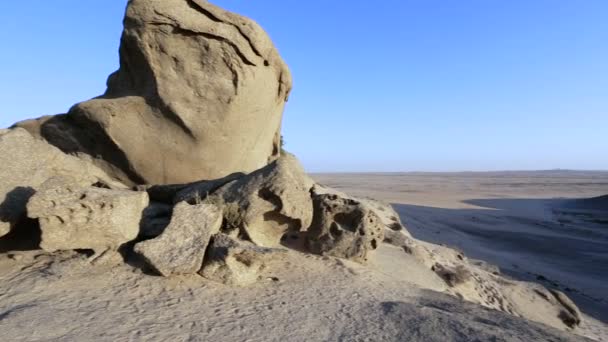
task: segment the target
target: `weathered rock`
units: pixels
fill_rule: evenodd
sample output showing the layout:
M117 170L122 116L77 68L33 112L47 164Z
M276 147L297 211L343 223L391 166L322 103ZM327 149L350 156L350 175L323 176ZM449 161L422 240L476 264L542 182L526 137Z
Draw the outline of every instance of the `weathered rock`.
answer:
M298 232L308 228L312 220L313 211L310 191L314 182L308 177L295 157L289 154L284 154L277 160L265 167L246 176L225 185L203 201L217 204L224 208L225 230L238 229L242 236L249 239L258 245L266 247L275 247L280 245L282 237L288 232Z
M203 0L133 0L128 3L120 50L120 69L109 77L106 92L103 96L75 105L68 114L19 124L33 132L38 132L52 143L70 153L82 152L94 157L101 156L97 161L108 172L124 181L139 184L157 184L186 183L202 179L216 179L235 172L251 172L266 165L280 155L280 131L283 108L291 88L290 72L265 32L252 20L225 11Z
M170 276L176 274L190 274L198 272L202 266L206 248L212 235L218 232L221 226L222 220L221 210L214 205L204 204L193 205L183 202L175 206L170 224L160 236L155 239L138 243L135 247L135 251L145 258L147 262L163 276Z
M271 266L273 258L276 258L278 253L284 253L284 250L260 247L247 242L234 239L227 235L221 233L214 236L213 241L208 250L203 267L198 274L210 280L233 286L247 286L265 277L266 272L270 271L269 267Z
M125 243L135 239L138 235L143 210L148 204L148 195L144 192L137 192L126 190L113 190L94 187L78 187L70 178L56 177L46 181L29 201L27 207L28 216L39 220L41 232L41 248L50 252L58 250L91 249L98 253L111 249L116 249Z
M399 215L390 204L368 197L364 198L357 198L335 189L319 184L314 185L313 193L318 195L325 194L331 194L346 199L352 199L366 206L375 213L388 230L397 231L411 238L411 234L409 232L403 225Z
M368 252L375 250L384 239L384 226L378 217L371 209L352 199L341 198L336 195L325 194L313 196L314 215L312 223L308 231L308 245L310 250L315 253L349 259L362 262L367 260Z
M19 129L3 130L0 134L0 163L1 167L0 186L0 237L6 234L26 215L26 205L29 199L46 180L54 176L68 176L72 178L75 185L87 186L96 183L102 183L114 187L125 187L111 180L105 173L90 163L65 154L55 147L35 138L23 129Z

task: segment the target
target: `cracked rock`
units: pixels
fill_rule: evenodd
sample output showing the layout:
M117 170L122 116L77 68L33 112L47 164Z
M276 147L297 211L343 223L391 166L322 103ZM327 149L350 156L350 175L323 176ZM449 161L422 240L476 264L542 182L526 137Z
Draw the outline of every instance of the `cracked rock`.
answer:
M135 247L135 251L143 257L147 263L164 276L170 276L176 274L192 274L198 272L202 265L205 252L211 236L219 231L222 221L221 210L213 205L205 204L191 205L185 202L181 202L174 208L170 224L160 236L154 239L138 243Z

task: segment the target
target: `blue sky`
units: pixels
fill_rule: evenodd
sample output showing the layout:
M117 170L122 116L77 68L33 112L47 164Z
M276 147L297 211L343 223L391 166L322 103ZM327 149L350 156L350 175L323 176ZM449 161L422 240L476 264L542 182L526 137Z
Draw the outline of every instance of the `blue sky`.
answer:
M309 171L419 171L496 170L565 168L574 169L608 169L608 1L512 0L468 0L298 1L294 0L266 1L218 0L213 3L255 19L268 31L294 74L294 89L286 109L283 129L288 150L296 153ZM0 128L26 118L66 112L72 104L104 93L106 76L118 67L118 46L125 0L61 0L57 1L1 1L0 6L0 37L3 47L0 57Z

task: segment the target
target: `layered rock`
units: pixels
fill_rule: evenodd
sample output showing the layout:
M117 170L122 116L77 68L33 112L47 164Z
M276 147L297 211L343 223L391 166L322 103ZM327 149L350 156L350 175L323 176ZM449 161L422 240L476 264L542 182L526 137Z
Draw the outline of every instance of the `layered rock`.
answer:
M201 268L207 246L212 235L218 233L221 226L222 220L221 210L214 205L204 204L193 205L183 202L175 206L170 224L158 238L138 243L135 247L135 251L146 259L144 260L163 276L170 276L176 274L190 274L198 272Z
M19 221L26 216L26 205L29 199L43 183L53 176L69 176L75 185L87 186L96 183L102 183L106 186L120 188L121 184L115 182L101 170L90 163L62 153L59 149L35 138L23 129L0 131L0 163L1 167L0 186L0 236L8 234Z
M72 179L57 176L46 181L29 201L27 205L28 216L39 221L41 233L41 240L40 247L46 251L86 249L94 250L98 254L109 249L116 249L123 244L132 240L138 236L142 213L148 204L148 195L144 192L137 192L126 190L113 190L94 187L78 187Z
M105 95L76 105L66 114L18 124L42 136L67 152L85 154L101 158L96 160L108 173L127 182L138 184L186 183L204 179L217 179L235 172L249 172L259 169L278 157L280 153L280 131L283 108L291 88L290 72L265 32L254 22L244 17L227 12L203 0L131 0L127 8L120 50L120 69L109 77Z

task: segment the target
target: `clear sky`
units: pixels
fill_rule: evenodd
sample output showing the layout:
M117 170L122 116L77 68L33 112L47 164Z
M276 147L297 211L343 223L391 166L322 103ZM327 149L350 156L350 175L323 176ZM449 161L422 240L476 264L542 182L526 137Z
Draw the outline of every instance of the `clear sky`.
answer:
M284 131L287 149L297 154L309 171L437 171L537 169L608 169L608 0L385 0L381 1L273 0L264 1L216 0L216 4L255 19L267 30L292 70L295 86L285 112ZM26 118L66 112L72 104L104 93L106 76L118 67L118 46L125 0L62 0L58 1L0 1L0 8L0 128Z

